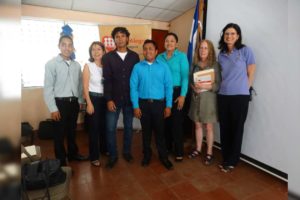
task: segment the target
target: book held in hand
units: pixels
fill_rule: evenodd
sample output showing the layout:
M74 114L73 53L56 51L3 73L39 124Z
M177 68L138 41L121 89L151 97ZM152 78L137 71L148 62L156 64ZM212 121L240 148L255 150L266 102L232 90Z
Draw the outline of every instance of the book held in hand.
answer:
M194 83L205 83L209 84L214 83L215 79L215 76L214 69L208 69L206 70L202 70L194 73L193 75ZM201 92L207 91L206 89L202 89L202 90L199 91Z

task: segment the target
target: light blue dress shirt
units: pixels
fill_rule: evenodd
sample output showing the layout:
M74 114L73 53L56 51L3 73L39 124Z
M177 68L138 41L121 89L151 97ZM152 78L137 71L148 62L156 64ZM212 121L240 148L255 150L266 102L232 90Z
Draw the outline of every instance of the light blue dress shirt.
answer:
M47 106L50 112L54 112L58 111L55 101L55 97L78 97L79 103L83 103L82 88L82 76L81 67L79 63L73 60L71 60L69 65L59 54L58 56L54 58L47 62L45 66L44 89L44 98Z
M155 100L166 99L166 107L172 108L172 98L173 92L172 79L170 71L167 65L163 62L156 60L151 64L144 60L136 64L133 69L130 79L130 94L131 100L133 104L133 108L139 108L139 104L138 102L139 98L144 99L157 99Z
M173 82L173 86L181 86L181 89L180 96L186 96L188 88L189 74L189 65L188 60L186 54L182 52L177 49L175 49L172 56L168 60L167 55L167 54L168 53L164 52L158 55L157 59L162 61L168 64L169 67L172 75Z

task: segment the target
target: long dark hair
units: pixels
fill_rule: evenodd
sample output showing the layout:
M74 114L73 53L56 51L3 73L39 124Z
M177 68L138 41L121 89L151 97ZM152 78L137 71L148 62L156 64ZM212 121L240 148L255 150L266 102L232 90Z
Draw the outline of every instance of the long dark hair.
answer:
M228 50L227 44L224 41L224 36L225 32L228 28L232 28L236 30L236 31L239 36L238 40L234 43L235 48L240 49L246 45L242 44L242 33L240 28L238 24L232 23L228 23L223 29L221 33L221 37L220 37L218 49L220 49L221 52L227 52Z

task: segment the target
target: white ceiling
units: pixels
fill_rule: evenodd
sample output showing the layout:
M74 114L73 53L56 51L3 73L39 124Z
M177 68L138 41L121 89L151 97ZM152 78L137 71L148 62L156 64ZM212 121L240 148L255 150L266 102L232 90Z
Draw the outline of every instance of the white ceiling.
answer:
M144 19L153 20L163 21L168 22L192 8L196 5L196 0L22 0L22 4L32 5L39 6L70 10L88 12L111 15L128 17Z

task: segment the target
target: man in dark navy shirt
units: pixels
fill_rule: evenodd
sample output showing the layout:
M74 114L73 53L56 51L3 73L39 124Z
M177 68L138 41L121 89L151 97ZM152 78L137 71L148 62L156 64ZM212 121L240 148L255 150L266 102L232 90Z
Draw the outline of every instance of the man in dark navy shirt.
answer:
M107 128L106 132L107 136L107 142L109 155L110 157L107 163L106 167L113 168L117 161L118 157L116 141L116 132L117 124L120 112L122 109L123 117L124 131L123 152L123 156L126 161L130 162L133 158L131 154L132 130L133 114L133 110L130 98L130 91L129 82L131 73L134 65L139 62L139 55L127 48L130 34L125 27L115 27L111 34L116 45L116 49L104 55L102 59L103 65L104 91L104 95L107 100L107 106L108 110L106 118Z

